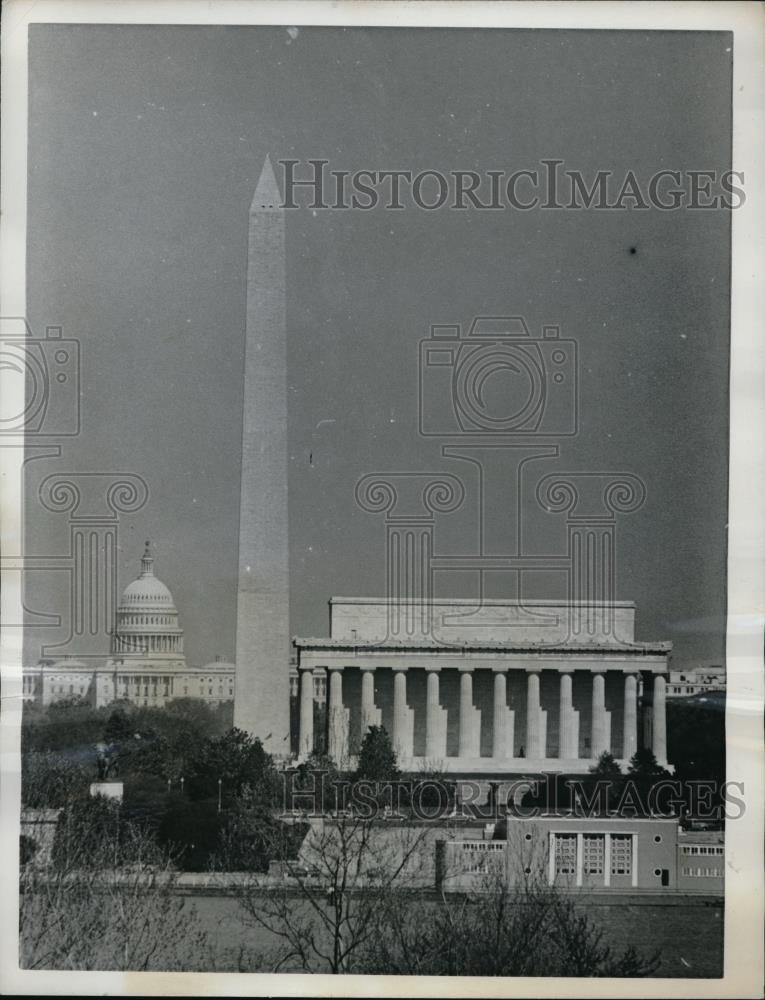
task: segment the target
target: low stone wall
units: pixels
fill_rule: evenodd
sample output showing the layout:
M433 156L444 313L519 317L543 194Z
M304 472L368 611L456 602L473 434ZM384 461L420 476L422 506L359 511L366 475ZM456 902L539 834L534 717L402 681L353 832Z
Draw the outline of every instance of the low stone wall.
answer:
M20 836L29 838L37 847L30 863L40 866L44 866L50 864L52 857L52 851L56 828L61 809L31 809L27 808L22 810L20 818Z

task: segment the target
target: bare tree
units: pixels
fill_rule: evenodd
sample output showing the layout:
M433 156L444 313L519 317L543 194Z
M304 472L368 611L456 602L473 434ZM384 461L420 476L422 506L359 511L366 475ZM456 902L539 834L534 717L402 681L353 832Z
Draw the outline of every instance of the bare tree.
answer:
M20 951L22 968L35 969L143 970L210 969L212 960L206 936L185 897L179 895L170 857L160 852L151 838L137 826L123 823L115 835L115 825L105 824L84 839L80 825L73 822L65 809L57 831L53 862L49 865L35 864L34 860L23 866L20 875ZM114 820L119 822L116 806Z
M548 884L545 853L521 843L509 845L508 851L485 855L488 862L482 874L477 872L471 888L458 892L448 892L449 878L444 879L440 900L414 900L404 892L396 891L386 895L378 912L373 935L369 935L355 971L375 974L510 976L611 976L636 977L653 975L658 967L659 955L643 956L632 946L617 955L605 941L605 932L586 911L583 898Z
M60 808L68 801L87 792L88 787L93 778L92 768L78 762L73 762L60 753L30 750L22 754L22 788L24 805L29 808Z
M283 877L280 883L268 885L254 877L240 893L240 902L247 921L255 928L265 929L280 942L269 955L270 970L298 969L313 972L347 973L353 971L375 928L377 916L385 900L396 888L413 887L427 879L428 853L425 849L425 829L342 814L335 818L314 820L296 859L282 858Z

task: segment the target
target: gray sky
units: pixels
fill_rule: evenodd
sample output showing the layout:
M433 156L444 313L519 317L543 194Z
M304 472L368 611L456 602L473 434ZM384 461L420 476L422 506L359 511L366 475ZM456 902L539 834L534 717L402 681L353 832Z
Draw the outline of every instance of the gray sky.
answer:
M36 332L53 323L82 342L83 430L58 463L32 463L28 480L27 541L29 552L63 551L67 544L66 519L42 512L35 498L39 478L59 469L136 471L152 488L148 506L121 521L120 585L135 576L145 536L156 542L156 571L174 592L192 663L234 654L239 477L248 208L263 159L325 157L334 169L518 170L555 156L590 176L600 168L647 177L659 169L726 169L730 164L730 37L724 34L350 29L227 28L33 26L30 33L28 312ZM533 332L552 322L580 344L581 430L548 470L631 471L647 482L648 503L619 524L618 597L638 604L638 638L674 640L677 659L720 660L724 621L729 313L729 218L725 212L583 211L424 212L288 212L287 250L292 631L325 635L330 595L384 593L383 524L354 507L353 486L363 473L385 470L460 470L439 457L437 444L417 436L417 347L433 322L466 323L476 314L524 315ZM27 604L38 611L61 610L65 592L53 573L30 576ZM560 518L531 530L529 547L555 551L565 538ZM458 520L441 535L445 549L466 539ZM472 596L471 581L450 580L445 588Z

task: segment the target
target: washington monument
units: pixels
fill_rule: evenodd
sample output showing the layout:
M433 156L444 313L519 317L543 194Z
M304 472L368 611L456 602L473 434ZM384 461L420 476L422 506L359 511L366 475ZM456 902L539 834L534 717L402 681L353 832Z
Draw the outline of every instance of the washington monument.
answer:
M289 754L289 632L286 341L285 308L285 222L278 185L268 157L264 164L250 208L249 224L240 511L236 662L235 725L261 739L268 751L278 756Z

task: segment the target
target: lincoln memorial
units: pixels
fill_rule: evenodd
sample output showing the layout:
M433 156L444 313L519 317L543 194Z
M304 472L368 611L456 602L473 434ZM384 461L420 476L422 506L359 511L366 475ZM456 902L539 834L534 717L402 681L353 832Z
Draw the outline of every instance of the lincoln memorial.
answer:
M635 604L628 602L585 604L557 601L337 598L331 598L329 638L294 638L300 676L300 755L304 760L314 747L313 672L323 667L328 677L327 746L329 755L341 766L352 767L367 727L381 724L391 734L401 768L408 771L437 770L470 774L539 771L586 772L603 751L610 751L624 769L639 746L651 746L659 763L667 765L665 697L671 642L635 642Z

